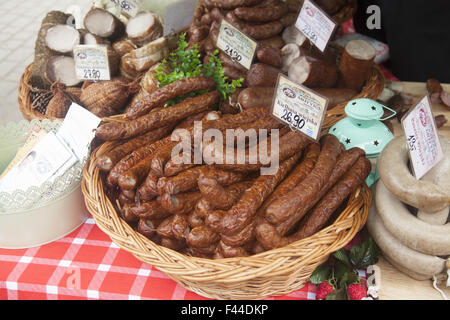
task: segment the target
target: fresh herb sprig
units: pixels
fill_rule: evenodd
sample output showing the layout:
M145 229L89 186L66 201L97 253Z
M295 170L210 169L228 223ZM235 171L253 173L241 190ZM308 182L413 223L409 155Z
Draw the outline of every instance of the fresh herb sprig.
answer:
M186 41L186 32L179 36L177 49L169 54L168 59L163 60L161 64L157 69L155 77L158 80L160 88L181 79L198 76L207 76L213 78L217 85L217 89L220 93L224 100L239 87L241 87L244 79L234 80L229 82L223 71L222 61L218 57L218 50L209 56L209 64L203 64L201 60L201 55L196 44L192 48L188 48L188 44ZM189 97L197 96L206 93L203 90L180 96L173 100L168 102L168 105L173 105Z

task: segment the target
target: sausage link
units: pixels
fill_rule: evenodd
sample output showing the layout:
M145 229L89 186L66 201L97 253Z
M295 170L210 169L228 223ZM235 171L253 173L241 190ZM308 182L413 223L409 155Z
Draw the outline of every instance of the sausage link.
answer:
M212 230L212 229L206 226L200 226L192 229L188 235L187 235L186 239L188 246L195 248L209 247L210 246L217 243L220 239L220 235Z
M322 138L322 149L314 169L310 172L306 178L287 194L271 203L266 211L266 219L273 224L279 224L295 214L297 221L306 213L306 209L314 197L327 182L331 174L341 150L341 143L334 135L328 134Z
M351 169L354 164L358 161L358 159L365 156L365 152L359 148L353 148L340 155L332 172L329 179L319 192L315 195L304 210L308 211L334 186L345 173ZM294 214L287 219L276 226L277 231L282 235L285 235L291 232L292 228L296 225L299 220L297 214Z
M271 139L268 139L267 148L260 143L251 150L247 150L244 163L227 164L225 160L227 156L231 156L227 152L232 152L231 159L238 159L239 155L237 149L226 150L223 155L224 159L220 163L216 163L215 167L225 170L233 170L239 172L248 172L257 171L268 165L261 163L261 159L257 159L256 163L252 164L250 154L260 154L261 150L267 149L267 157L271 159L272 146L270 142ZM301 134L291 131L282 135L279 139L279 141L275 141L279 148L278 153L278 157L279 161L283 161L302 150L310 144L310 140Z
M240 198L245 191L252 185L253 181L247 181L231 185L225 188L219 184L216 180L204 175L201 175L198 180L198 186L203 198L215 209L219 209L226 210L230 209Z
M129 154L141 147L155 142L168 135L171 131L173 127L166 126L168 127L162 127L155 130L150 131L142 136L137 137L129 140L108 152L102 155L98 158L97 167L103 171L108 172L122 159Z
M163 156L169 153L169 158L172 148L176 144L173 142L171 142L157 149L154 153L150 155L128 170L120 176L118 182L120 187L125 190L133 189L137 187L145 180L149 173L152 168L153 163L155 159L160 159L159 157ZM151 171L156 175L154 170Z
M245 248L241 247L232 247L227 245L222 241L220 241L218 247L218 248L220 252L224 258L243 257L249 256L249 254Z
M202 226L204 225L204 221L203 218L198 215L195 211L195 210L188 214L187 219L190 227L193 228L197 227Z
M331 216L339 207L345 199L361 185L367 177L371 169L370 161L364 157L360 157L357 161L338 183L334 185L330 192L325 195L316 206L301 223L299 229L292 235L287 237L282 235L275 226L266 221L260 224L256 228L256 236L258 240L267 250L285 246L293 242L300 240L313 234L319 230L328 220Z
M283 30L283 25L278 21L273 21L258 25L253 25L244 22L237 17L234 12L231 11L227 13L225 18L227 21L236 27L249 36L256 40L267 39L277 35Z
M149 172L145 180L139 188L137 194L139 198L139 200L145 201L149 201L153 199L159 195L158 192L157 187L158 177L157 177L151 172Z
M159 148L170 142L170 137L166 137L151 144L143 146L125 157L119 161L109 173L106 180L109 186L114 186L118 184L119 177L124 173L144 159L153 153Z
M221 237L221 241L225 243L227 245L233 247L240 247L245 245L254 240L256 236L255 229L256 225L256 221L255 219L252 221L238 233L231 235L226 235L222 234Z
M132 201L135 201L136 197L136 190L134 189L130 189L132 190L121 190L121 193L128 199Z
M154 175L158 177L162 177L164 174L164 167L167 162L171 159L172 154L172 150L177 144L177 142L172 142L156 151L151 161L150 166L151 171Z
M371 170L371 163L366 157L360 157L356 163L344 177L328 192L305 218L302 222L297 232L293 235L292 239L295 241L305 238L319 231L332 215L349 195L356 191L356 189L364 183Z
M270 47L262 47L258 49L257 50L256 55L259 62L272 66L276 68L281 68L282 64L282 61L281 50L276 48Z
M211 259L218 249L217 248L217 244L212 244L212 245L205 247L191 247L192 253L197 256Z
M153 240L156 234L156 230L158 226L161 221L152 219L140 218L138 223L138 227L137 228L138 232L142 234L149 239Z
M274 87L252 87L250 88L246 88L242 90L238 97L238 102L240 106L244 109L253 108L261 108L269 107L272 105L274 94Z
M190 229L189 225L185 216L179 214L175 214L172 223L171 228L172 230L172 234L176 240L186 240L186 236L190 233Z
M239 7L234 10L235 15L240 19L250 22L268 22L277 20L281 19L284 15L288 13L288 8L283 2L277 5L273 5L269 7L254 7L250 8L246 7Z
M171 249L175 251L180 251L186 248L186 242L183 240L179 240L171 238L168 238L162 237L161 242L161 246Z
M220 97L220 93L217 91L212 91L193 98L188 98L176 105L152 112L140 117L129 121L113 123L107 123L100 126L96 132L96 136L101 139L106 141L115 140L119 140L134 137L162 126L170 125L190 116L210 109L219 103Z
M188 93L203 90L214 90L216 87L216 83L213 78L207 77L199 76L197 77L192 77L181 79L158 89L149 95L146 96L132 107L127 110L127 117L130 119L135 119L147 113L154 108L163 106L165 102L173 99Z
M156 231L158 235L162 237L163 238L168 238L172 239L174 238L172 232L172 224L175 217L175 215L171 215L163 220L158 227Z
M178 161L169 160L165 165L164 170L164 176L167 177L171 177L176 175L182 172L197 166L194 162L194 160L192 156L190 163L178 163Z
M136 204L124 207L124 210L127 210L136 216L140 218L153 219L161 219L166 217L170 215L170 213L162 207L159 200L153 200L148 202L144 202L140 204Z
M222 221L223 217L227 214L227 211L219 210L215 210L208 213L208 214L205 218L205 224L209 227L214 231L220 233L222 232Z
M212 212L214 211L214 209L210 203L203 198L201 198L196 204L194 211L196 215L204 219Z
M258 43L258 47L265 47L263 46L273 47L279 49L280 49L286 44L280 35L276 35L276 36L266 39L259 40Z
M214 7L224 9L233 9L239 7L247 7L256 5L262 2L262 0L202 0L205 2L205 6L208 7Z
M192 211L193 211L197 202L201 198L201 194L198 192L191 192L187 193L182 193L174 195L172 194L165 194L161 196L161 207L171 213L180 215L187 214Z
M303 180L313 169L316 163L320 153L320 145L316 144L310 144L307 148L305 155L302 160L292 171L289 175L276 189L268 198L258 210L257 217L264 217L267 207L274 201L278 199L288 193Z
M280 20L280 21L284 28L291 26L295 24L298 17L298 13L294 13L290 12L283 16Z
M221 233L225 235L232 235L237 233L247 226L255 215L258 209L281 181L285 178L289 171L293 168L300 157L300 154L296 154L281 163L277 171L274 175L262 175L258 177L249 189L245 192L241 198L223 217L221 224Z
M197 189L198 187L197 181L201 174L205 174L218 180L218 183L225 186L240 182L245 178L245 174L229 171L225 171L208 166L200 166L189 169L173 177L163 177L158 180L158 189L160 193L175 194Z

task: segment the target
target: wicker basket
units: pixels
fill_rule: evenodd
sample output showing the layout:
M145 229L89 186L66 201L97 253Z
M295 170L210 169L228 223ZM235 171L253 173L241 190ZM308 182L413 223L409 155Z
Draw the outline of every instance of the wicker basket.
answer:
M30 91L33 90L29 83L30 83L30 80L32 68L32 64L30 64L25 70L20 79L18 89L18 98L19 108L21 112L25 119L30 121L34 119L42 120L47 119L52 120L64 120L62 119L56 118L45 115L34 109L32 105L32 101L30 95ZM50 93L50 90L40 90L36 92Z
M138 259L155 267L185 288L205 297L216 299L262 299L269 296L277 296L287 294L303 287L307 282L314 269L327 260L330 254L345 246L365 224L372 197L370 190L366 187L358 189L349 199L347 206L342 212L334 223L310 237L281 248L268 251L248 257L213 260L188 256L158 245L148 239L136 231L126 222L120 218L114 206L105 193L103 179L99 170L96 166L98 157L118 144L113 142L107 142L93 152L89 161L83 171L82 189L87 207L99 228L109 236L115 244L134 255Z
M33 89L29 83L31 75L32 65L31 63L25 70L20 79L18 89L18 98L19 108L24 118L30 121L34 119L42 120L44 119L48 119L52 121L57 120L63 121L65 119L52 117L43 114L38 111L33 107L32 102L30 95L30 91L48 93L52 91L48 90ZM112 115L114 116L106 117L102 118L102 121L107 122L122 121L126 118L124 114Z

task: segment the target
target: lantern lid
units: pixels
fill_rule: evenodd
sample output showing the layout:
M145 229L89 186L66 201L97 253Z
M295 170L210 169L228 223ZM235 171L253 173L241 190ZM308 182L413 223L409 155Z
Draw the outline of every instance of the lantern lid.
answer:
M335 135L344 146L348 149L359 147L365 151L367 157L377 157L388 143L394 138L392 133L383 122L379 121L384 113L384 107L394 113L390 117L396 114L394 111L373 100L363 98L350 101L347 105L345 109L347 117L341 120L330 129L328 133Z

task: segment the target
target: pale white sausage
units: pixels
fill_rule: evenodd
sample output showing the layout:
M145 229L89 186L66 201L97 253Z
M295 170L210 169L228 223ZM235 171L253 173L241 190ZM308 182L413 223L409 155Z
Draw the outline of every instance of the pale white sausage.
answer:
M447 192L450 192L450 140L442 136L440 136L441 145L443 150L444 158L422 178L425 181L429 181L435 184ZM445 224L448 220L450 207L449 206L437 212L433 213L422 210L419 210L417 216L419 219L430 224L441 225Z
M390 142L383 150L380 156L378 165L380 176L387 189L400 199L401 201L426 212L436 212L441 210L450 205L450 191L442 189L435 184L428 181L417 180L411 173L408 167L408 152L406 144L406 138L400 135Z
M375 201L377 210L387 230L402 243L408 247L426 254L437 255L450 255L450 224L440 226L436 225L431 225L420 220L410 213L403 203L398 199L385 187L384 183L380 180L377 184L376 189Z
M367 227L371 235L381 250L384 256L390 261L394 262L401 272L406 269L418 274L426 276L429 278L442 272L445 268L446 261L443 259L433 255L428 255L414 250L404 245L389 233L378 214L374 204L371 205L367 222Z

